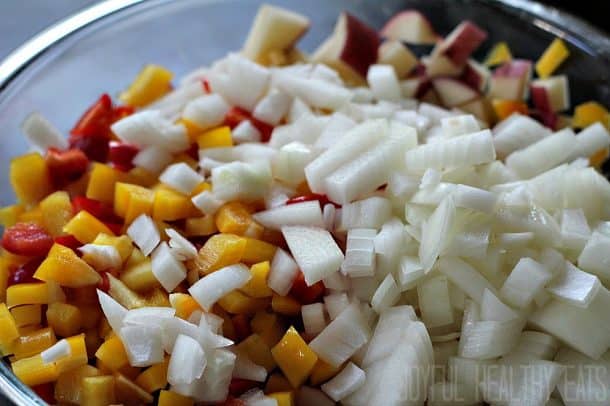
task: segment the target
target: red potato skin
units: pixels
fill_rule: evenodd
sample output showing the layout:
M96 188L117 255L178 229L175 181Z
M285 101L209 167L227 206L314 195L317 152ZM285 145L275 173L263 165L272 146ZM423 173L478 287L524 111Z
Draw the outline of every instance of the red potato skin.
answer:
M527 60L517 59L506 63L496 68L493 74L494 77L522 77L530 72L532 68L532 62Z
M365 78L369 67L369 66L375 63L377 58L377 52L380 42L377 32L359 20L355 17L348 13L344 13L346 20L346 27L347 35L342 52L339 58L346 63Z
M465 64L470 56L481 44L487 37L487 33L475 24L469 21L465 21L458 26L455 30L459 30L455 38L448 43L443 43L441 46L441 52L451 59L456 65L461 65Z
M380 35L386 38L402 40L408 42L412 42L413 38L401 38L394 35L392 33L394 26L398 24L411 23L410 19L414 18L418 19L423 25L426 31L425 36L428 39L424 41L417 41L412 43L426 45L430 45L441 39L441 38L435 31L427 18L421 13L415 10L405 10L392 17L384 26L380 32Z
M534 105L538 110L543 111L549 113L553 113L552 105L551 101L549 97L549 94L546 88L538 86L530 86L530 93L532 101Z
M481 91L481 88L484 80L483 76L476 71L471 65L470 63L467 63L461 76L460 75L460 80L467 84L472 88L477 91Z

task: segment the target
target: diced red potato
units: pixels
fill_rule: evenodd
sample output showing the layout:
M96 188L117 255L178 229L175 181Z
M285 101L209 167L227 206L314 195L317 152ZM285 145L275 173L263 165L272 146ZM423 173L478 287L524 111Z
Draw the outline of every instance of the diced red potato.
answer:
M415 67L418 63L416 56L403 44L399 41L395 40L389 40L391 41L386 41L379 47L377 63L391 65L394 69L398 78L406 77Z
M473 60L469 60L466 64L462 73L460 79L473 88L481 92L485 91L486 88L489 82L489 78L491 77L491 73L489 69L485 66Z
M381 30L380 35L388 39L398 40L414 44L425 44L429 45L437 43L438 37L429 21L423 14L418 11L412 10L407 10L393 16Z
M532 71L532 65L531 61L520 59L516 59L498 67L493 73L491 78L488 93L489 98L513 100L521 100L525 98Z
M459 106L475 99L479 97L479 93L463 82L452 78L435 78L432 82L434 88L438 94L441 100L443 105L449 108Z
M438 55L432 55L425 57L421 58L421 62L425 68L425 73L428 77L432 78L440 76L458 77L462 72L465 66L457 65L448 57L444 55Z
M484 97L479 97L456 107L459 109L467 113L473 114L477 118L482 121L486 123L491 123L493 120L493 113L492 108L488 99Z
M565 74L544 79L533 80L530 86L531 97L534 104L539 110L546 112L558 112L563 111L569 108L569 93L568 80Z
M461 65L465 64L471 55L482 43L487 37L487 33L470 21L465 21L460 24L440 43L437 46L433 52L434 55L445 55L457 65Z

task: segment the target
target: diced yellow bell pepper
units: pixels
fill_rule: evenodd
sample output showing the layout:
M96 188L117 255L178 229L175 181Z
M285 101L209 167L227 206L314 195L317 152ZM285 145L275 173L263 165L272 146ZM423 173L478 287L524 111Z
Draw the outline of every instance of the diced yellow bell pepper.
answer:
M123 172L102 163L94 163L90 173L89 180L87 185L86 194L86 198L97 200L109 204L114 204L115 184L124 180L126 176Z
M116 400L115 391L115 378L112 376L105 375L103 376L99 376L83 377L82 379L81 404L89 406L105 406L115 404Z
M112 371L117 371L129 364L129 361L124 347L119 337L113 334L98 348L94 356L101 361L104 365Z
M130 170L125 178L125 182L137 185L142 187L149 188L153 186L158 180L158 175L151 172L143 168L139 167L135 167Z
M272 296L273 292L267 284L267 280L270 270L270 265L269 261L264 261L251 266L250 269L251 278L246 285L241 288L240 290L249 296L255 298L263 298Z
M143 300L145 306L154 307L170 307L171 305L169 301L169 296L167 292L163 288L159 286L142 295Z
M153 219L160 221L174 221L184 219L196 215L198 210L195 207L189 197L167 188L159 188L155 191L153 211Z
M73 335L80 331L82 324L82 316L79 308L70 304L62 303L54 303L49 305L46 314L48 324L55 332L55 333L61 337L68 337Z
M215 216L216 226L221 233L229 233L239 235L244 235L253 221L250 213L246 206L245 206L239 202L229 202L219 208Z
M183 152L174 157L174 158L170 164L183 163L187 165L192 169L196 171L199 164L199 162L192 157L192 156L187 153ZM191 191L191 196L193 196L193 194Z
M18 284L8 287L6 297L6 305L10 308L21 305L30 304L45 304L49 303L49 285L45 283L25 283L21 284Z
M167 373L169 362L169 357L166 357L163 362L151 366L138 375L135 381L135 383L145 390L150 393L154 392L167 386Z
M256 313L252 319L250 324L253 332L259 335L268 346L271 347L275 346L283 336L285 330L277 314L264 311L261 311Z
M203 310L200 306L189 294L181 293L172 293L169 297L170 302L172 307L176 310L176 316L185 320L189 318L192 313L197 310Z
M45 224L44 217L43 213L39 205L38 205L30 209L21 213L18 218L18 222L25 223L34 223L39 225L44 228Z
M216 234L207 240L199 252L199 254L193 262L195 267L201 275L206 275L221 268L238 263L241 259L245 250L246 242L245 238L230 234Z
M44 228L53 236L64 235L63 229L72 217L73 213L71 202L68 193L64 191L57 191L44 198L40 203L40 208L43 216Z
M226 126L222 126L217 128L209 130L197 136L197 142L200 149L214 148L225 147L229 147L233 146L232 136L230 127Z
M191 193L191 197L194 196L195 196L205 191L211 191L212 187L210 183L206 182L201 182L200 184L195 187Z
M152 264L149 258L147 260L128 268L120 274L120 280L131 289L137 292L146 292L160 285L157 279L152 272Z
M93 242L93 244L99 245L103 245L112 246L116 248L123 262L127 261L130 257L134 249L132 241L127 235L116 236L112 236L104 234L99 234Z
M53 345L57 342L56 336L51 328L47 327L32 332L28 334L23 334L16 340L14 348L14 354L17 359L27 358L40 353Z
M22 205L11 205L13 206L8 206L0 208L0 225L6 228L11 227L16 224L19 216L23 213L24 209Z
M607 147L601 149L592 155L589 159L590 165L597 168L601 167L606 160L608 159L610 152L610 151Z
M274 373L268 378L264 391L266 394L278 392L285 392L290 391L293 389L291 385L284 375L278 372Z
M272 308L274 312L284 315L289 316L298 316L301 311L301 304L295 299L289 296L281 296L277 294L274 294L272 300Z
M143 298L139 294L128 287L121 281L110 274L108 274L109 285L109 289L108 294L112 297L118 302L125 307L129 309L144 307L146 304Z
M80 307L82 305L99 305L98 297L96 292L97 288L96 286L86 286L81 288L72 290L70 293L70 301L74 304Z
M193 406L194 404L193 399L181 395L172 391L162 390L159 395L158 406Z
M55 391L54 393L56 401L60 404L81 404L82 382L83 378L88 377L100 376L100 371L95 367L88 365L83 365L60 374L55 385Z
M129 209L130 200L133 195L147 196L153 192L150 189L134 184L122 182L117 182L114 186L114 197L113 201L115 214L120 217L125 218Z
M99 337L105 340L109 339L113 334L114 334L110 325L105 317L104 317L100 319L99 323L98 328L97 327Z
M66 303L66 296L61 286L55 281L47 281L48 300L48 304L59 302ZM83 289L82 287L78 289Z
M271 347L257 334L252 334L237 345L237 349L245 353L249 359L253 361L256 364L264 367L268 372L274 369L276 365L276 363L271 353Z
M232 314L252 314L267 307L269 303L269 299L260 299L252 298L237 290L235 290L224 296L218 300L218 304L226 311Z
M277 392L275 393L271 393L267 395L267 396L272 398L276 400L277 404L277 406L294 406L294 397L293 392Z
M97 305L85 305L79 304L79 309L81 313L82 319L82 329L90 329L96 327L99 322L102 315L101 308Z
M550 76L564 60L568 57L570 53L565 43L559 38L555 38L553 41L544 52L536 63L535 70L540 78L546 78Z
M5 303L0 303L0 345L4 347L8 346L14 342L19 336L18 326L15 319L8 309Z
M122 403L127 405L132 404L139 404L137 405L152 403L154 399L153 399L152 395L137 385L130 379L120 373L117 372L114 374L115 378L115 390L117 402Z
M145 256L144 255L139 249L134 247L131 254L127 260L124 265L125 269L127 269L134 266L144 262L148 260L149 258Z
M507 43L503 41L495 44L488 54L485 59L484 64L489 67L499 65L512 60L512 55Z
M88 358L94 358L96 352L99 347L103 342L102 336L100 337L98 332L98 328L94 326L86 329L84 333L85 337L84 339Z
M583 103L575 107L574 112L574 116L572 122L573 127L580 128L584 128L594 123L599 122L609 129L609 123L610 115L608 111L604 106L597 102L592 101L590 102Z
M237 336L236 332L235 327L232 320L232 316L216 303L212 308L212 313L222 318L223 320L222 326L223 334L225 337L233 341L237 341Z
M114 234L105 224L86 211L82 210L71 219L66 225L63 230L66 233L71 234L81 243L85 244L93 242L99 234L105 234L113 236Z
M343 366L334 367L319 358L311 373L310 378L310 383L315 386L319 385L329 380L340 372Z
M10 165L10 172L9 176L11 184L19 202L29 205L37 202L50 193L52 189L48 168L44 159L39 153L30 153L12 159Z
M149 64L143 68L127 90L120 94L120 99L127 105L135 107L143 107L153 102L167 93L171 90L171 82L173 75L169 70L159 65Z
M65 339L72 350L69 356L61 358L55 362L59 373L63 373L85 365L88 363L88 353L85 338L85 334L80 334Z
M25 305L12 308L10 311L14 319L17 326L20 327L31 325L36 325L41 323L41 304L36 304L34 305Z
M274 245L264 241L248 237L244 237L246 241L244 252L242 256L241 261L247 264L254 264L266 261L272 261L273 258L277 249L278 248Z
M492 105L498 121L502 121L514 113L519 113L524 115L528 115L529 110L528 109L527 104L521 101L514 100L510 100L492 99Z
M197 137L201 134L203 130L195 123L191 121L184 118L181 118L176 121L176 124L181 125L184 127L189 138L193 143L197 141Z
M10 262L6 259L0 256L0 303L6 302L6 292L8 284L8 279L10 274L10 270L9 266Z
M54 244L49 252L47 257L41 264L34 275L35 278L44 281L53 281L62 286L77 288L91 285L95 285L101 281L100 275L91 267L87 263L77 256L75 252L70 249L59 244Z
M34 324L36 325L31 325L20 327L19 328L19 332L20 336L30 334L42 328L42 325L38 324ZM15 345L11 346L14 347L14 346Z
M139 187L133 190L129 197L127 209L125 216L125 224L130 224L142 214L152 216L155 197L155 193L149 189Z
M190 237L191 236L208 236L217 233L217 228L215 223L214 216L210 215L206 215L202 217L189 218L185 220L185 235Z
M294 327L290 327L280 341L271 351L274 359L286 377L294 388L298 388L307 378L318 360L317 355L309 347L301 337Z
M31 357L25 358L12 362L12 370L16 377L25 384L29 386L34 386L55 381L58 377L58 372L54 363L45 364L42 359L42 358L39 354Z

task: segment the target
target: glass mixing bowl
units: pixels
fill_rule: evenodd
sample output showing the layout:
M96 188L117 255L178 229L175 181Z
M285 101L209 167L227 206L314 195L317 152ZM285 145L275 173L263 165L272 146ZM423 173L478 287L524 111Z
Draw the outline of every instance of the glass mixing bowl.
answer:
M0 66L0 161L4 168L0 173L0 205L8 205L14 200L8 181L8 164L10 157L23 152L28 148L19 130L20 123L29 112L38 111L66 133L86 107L105 91L116 93L125 87L145 63L153 62L167 67L178 77L198 66L207 64L233 50L240 49L261 0L110 0L98 4L50 28L25 44L6 59ZM570 45L571 57L560 70L569 75L573 103L594 99L610 107L610 39L583 21L554 9L525 0L278 0L275 3L309 16L312 21L312 27L299 46L310 52L331 32L338 14L343 10L347 10L378 29L396 12L408 8L416 8L428 16L437 30L443 35L464 19L471 19L488 31L490 36L480 54L484 54L490 45L501 40L507 40L515 55L535 60L555 36L561 37ZM0 362L0 387L11 401L19 405L45 404L32 391L17 380L4 363Z

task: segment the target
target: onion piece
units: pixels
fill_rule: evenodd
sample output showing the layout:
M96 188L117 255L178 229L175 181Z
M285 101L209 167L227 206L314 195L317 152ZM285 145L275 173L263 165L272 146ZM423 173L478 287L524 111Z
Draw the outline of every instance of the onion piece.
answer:
M381 313L373 334L367 346L367 349L361 364L365 367L385 358L390 355L394 348L403 337L406 330L411 322L418 320L414 310L411 306L401 306L391 307L384 310Z
M365 372L353 363L349 362L342 370L342 371L329 381L322 385L321 388L330 398L337 402L348 396L356 391L364 384L366 377Z
M317 201L306 201L304 202L281 206L268 210L253 214L253 219L264 227L276 230L280 230L284 226L288 226L299 225L317 227L323 227L324 223L321 210L320 205Z
M417 287L417 291L422 319L428 328L438 327L450 325L455 321L452 307L450 302L449 287L449 282L446 276L440 275L423 280Z
M167 379L170 384L175 385L187 385L192 383L201 377L205 369L207 362L204 351L199 343L191 337L184 335L179 335L175 342L170 359L167 372Z
M189 288L189 292L194 299L201 305L204 310L209 311L213 304L219 299L228 293L243 286L251 279L251 275L247 267L242 264L236 264L221 269L205 276Z
M610 280L610 268L604 265L610 263L610 237L598 232L594 232L589 239L578 258L578 267L585 271L598 276L603 280Z
M230 108L229 104L218 94L211 94L202 96L191 101L185 106L183 113L183 118L195 124L200 128L204 130L220 125L223 121Z
M407 256L401 257L398 278L399 285L402 292L415 288L425 275L424 270L420 263L418 258Z
M67 139L43 116L39 113L35 112L28 115L21 125L21 130L31 145L40 152L45 152L52 147L61 150L68 149L69 145Z
M175 190L185 195L190 195L194 188L204 181L203 177L184 162L181 162L168 166L159 177L160 181Z
M312 303L314 304L305 305L301 306L301 314L305 331L308 334L314 336L321 332L325 328L327 324L326 316L324 310L324 305L321 303Z
M569 402L576 404L588 405L597 404L607 399L610 394L610 369L608 366L608 353L601 359L597 361L569 348L564 347L560 349L554 361L560 363L567 367L564 375L557 385L557 390L566 404L570 404ZM595 379L585 379L589 375L595 371Z
M94 268L99 271L111 269L119 269L122 265L122 260L117 249L113 246L108 245L86 244L77 249L83 254L82 259Z
M565 261L565 268L562 275L558 279L554 280L546 287L546 291L558 300L562 300L581 307L587 308L601 287L601 282L596 276L580 270L568 261Z
M275 157L272 168L274 177L288 185L296 186L305 180L304 168L313 160L316 154L312 148L298 141L294 141L282 146Z
M272 180L270 167L267 162L246 163L242 162L233 162L221 165L212 169L211 179L213 187L212 191L218 199L227 201L234 200L243 200L250 201L264 198L270 188Z
M192 198L191 200L196 207L203 213L207 215L214 215L221 206L225 204L225 201L218 198L209 190L205 190Z
M378 313L380 313L387 308L393 306L398 300L400 296L400 291L392 275L388 274L384 279L375 292L371 300L371 305L373 309Z
M154 110L142 110L123 118L111 125L112 132L122 141L141 147L156 147L171 153L183 151L187 149L189 145L189 140L185 128L181 125L174 124L161 115L160 111ZM136 161L138 157L134 158L134 164L139 165Z
M250 120L244 120L237 125L232 131L231 135L233 141L237 144L253 142L261 142L261 134L259 130L252 124Z
M244 379L256 382L265 382L267 375L267 370L263 367L256 364L251 360L243 352L237 351L236 355L237 355L233 372L233 377L235 378Z
M325 296L324 298L324 302L326 310L330 318L330 320L334 320L350 303L349 299L346 293L340 292L336 292Z
M375 238L378 232L374 229L369 229L353 228L348 231L345 258L341 266L341 271L345 274L351 277L358 277L373 276L375 273Z
M171 153L156 145L152 145L144 148L139 151L132 161L133 165L147 170L152 173L157 174L171 162L172 158Z
M120 304L110 296L97 288L97 294L98 298L102 311L113 331L118 335L123 325L124 318L126 317L128 310Z
M165 230L166 235L170 238L169 245L173 255L179 260L185 260L192 259L196 257L198 252L195 246L178 232L170 227Z
M523 308L529 305L534 298L543 288L546 283L551 279L552 275L543 265L530 258L522 258L513 269L501 289L500 293L503 299L509 304L519 308Z
M382 225L380 232L374 237L374 248L376 256L376 274L380 277L393 273L398 268L400 259L404 252L404 248L407 243L407 238L403 222L397 218L393 218Z
M441 203L430 217L424 224L422 231L422 239L419 250L419 256L421 264L427 274L432 269L437 258L447 243L447 237L454 221L456 210L453 198L448 195Z
M272 88L257 104L252 113L253 117L257 119L272 125L277 125L286 114L287 114L291 104L291 97L285 93L274 88Z
M138 367L144 367L153 365L163 361L162 333L160 327L156 325L145 325L140 324L136 325L126 325L121 328L119 335L124 346L131 366Z
M155 250L152 254L152 271L155 277L167 292L172 292L186 277L186 267L173 255L171 250L167 243L162 242Z
M270 272L267 279L267 284L273 291L282 296L284 296L288 294L298 273L298 265L290 255L280 248L278 248L275 254L271 264Z
M160 237L159 232L155 223L149 216L142 214L132 222L126 232L127 234L144 255L147 256L156 248L160 241Z
M353 202L342 206L338 220L337 231L346 231L353 228L366 228L379 229L392 217L392 206L389 200L378 196L374 196L369 198Z
M441 127L446 138L447 137L452 137L464 135L477 132L481 130L480 126L476 118L472 115L460 115L456 116L443 118L440 121Z
M478 272L469 264L458 258L450 258L444 257L439 260L439 269L452 283L458 287L477 303L481 303L485 289L492 291L496 289Z
M48 364L55 362L62 358L70 356L72 352L71 346L67 340L63 339L57 342L50 347L40 353L43 363Z
M132 309L128 311L123 321L124 325L158 325L162 328L164 320L171 319L174 317L176 310L170 307L147 307Z

